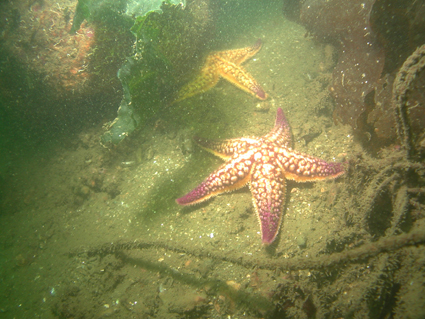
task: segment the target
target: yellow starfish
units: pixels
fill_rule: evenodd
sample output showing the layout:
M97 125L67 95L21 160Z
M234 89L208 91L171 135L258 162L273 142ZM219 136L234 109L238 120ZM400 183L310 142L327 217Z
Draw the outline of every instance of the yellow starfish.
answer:
M253 46L239 49L215 52L212 53L207 56L206 61L199 74L196 78L182 87L173 103L186 99L197 94L205 92L215 86L219 80L221 76L244 91L249 93L261 100L265 100L268 96L261 87L249 73L243 69L240 65L249 58L256 54L260 49L262 45L260 38Z

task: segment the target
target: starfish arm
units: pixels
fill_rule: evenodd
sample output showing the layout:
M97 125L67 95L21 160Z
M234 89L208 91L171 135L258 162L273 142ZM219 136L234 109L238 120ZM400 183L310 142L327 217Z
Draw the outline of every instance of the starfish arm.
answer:
M232 158L235 152L242 153L247 151L249 145L256 142L256 140L248 138L228 139L219 141L200 138L198 137L194 137L195 142L201 147L205 150L221 158L226 161Z
M248 183L250 178L250 170L252 165L252 161L248 159L242 160L240 157L224 164L217 170L210 175L199 185L194 189L182 197L177 199L176 202L181 205L192 205L206 200L221 193L231 191L242 187Z
M286 191L286 183L280 168L267 163L265 164L261 163L256 165L252 173L250 187L253 198L253 202L257 215L260 224L262 241L263 244L268 245L274 241L279 231L285 203Z
M183 86L179 91L176 99L172 102L174 103L178 102L193 96L197 94L202 93L207 91L216 85L219 80L219 73L214 63L211 62L211 57L209 56L205 65L202 69L200 73L191 81Z
M248 59L255 55L261 48L262 44L261 39L258 39L254 45L240 49L229 50L217 52L216 51L215 55L218 56L223 59L231 62L238 65L244 62Z
M289 124L281 108L278 108L274 128L267 134L262 138L268 141L273 142L285 147L292 147L292 138Z
M295 151L289 148L281 148L276 153L278 165L284 170L284 174L286 178L298 182L319 181L321 180L337 178L345 173L344 163L328 162L318 158Z
M244 91L253 95L259 99L263 100L267 99L267 95L261 87L250 74L241 67L231 62L217 57L216 63L220 75L228 81Z

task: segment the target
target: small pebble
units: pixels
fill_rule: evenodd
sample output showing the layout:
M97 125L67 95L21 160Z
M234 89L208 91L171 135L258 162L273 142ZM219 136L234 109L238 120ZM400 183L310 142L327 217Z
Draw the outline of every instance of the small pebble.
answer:
M306 246L306 241L307 241L305 236L303 235L301 235L297 237L297 243L300 248L305 248Z

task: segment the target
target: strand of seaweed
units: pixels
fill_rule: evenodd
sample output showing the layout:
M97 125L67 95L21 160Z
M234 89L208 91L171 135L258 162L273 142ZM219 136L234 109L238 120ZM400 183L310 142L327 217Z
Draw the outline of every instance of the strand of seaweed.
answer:
M95 247L85 247L69 252L70 257L84 254L90 257L95 255L104 256L110 254L115 254L123 251L135 249L162 249L178 253L185 253L200 258L212 258L218 260L240 265L247 268L257 267L257 268L274 270L275 269L293 270L310 269L318 269L332 266L343 263L351 263L360 262L384 252L391 252L407 246L417 245L425 243L425 233L420 231L389 237L385 237L375 242L369 243L356 248L329 255L325 255L314 257L297 257L285 259L281 258L273 260L266 261L255 258L236 258L232 257L233 251L221 254L213 251L207 250L201 248L197 249L182 248L174 246L170 243L159 241L144 241L140 240L128 241L120 241L113 243L108 243Z
M415 155L415 151L409 116L408 91L413 89L413 84L419 73L425 69L425 45L423 45L416 49L403 64L396 77L393 86L393 101L395 109L395 119L397 127L397 132L400 140L406 152L406 158L410 160Z
M407 177L408 172L415 173L420 176L421 171L425 169L422 163L408 161L402 158L397 158L397 156L389 159L385 157L382 161L374 160L378 162L382 168L373 177L363 192L366 196L361 196L362 200L359 211L363 213L362 221L363 225L373 212L373 208L376 200L380 193L391 186L392 192L396 193L396 198L393 204L393 214L391 222L392 226L390 232L387 231L387 235L391 235L395 233L395 227L400 224L407 210L410 203L410 194L414 194L414 190L422 191L422 188L411 188L406 185ZM399 160L395 163L390 161L394 160ZM403 193L404 197L401 196Z

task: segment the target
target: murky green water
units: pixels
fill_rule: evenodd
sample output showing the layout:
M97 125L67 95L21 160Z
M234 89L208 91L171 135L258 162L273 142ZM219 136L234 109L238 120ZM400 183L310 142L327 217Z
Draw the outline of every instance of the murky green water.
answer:
M191 0L183 4L139 1L37 1L0 4L0 304L0 317L9 318L422 318L424 314L423 231L423 107L424 63L422 1L410 1L402 6L392 1L223 1ZM227 167L222 194L215 188L218 181L207 183L207 201L183 207L175 203L218 169ZM260 203L276 204L280 220L276 239L268 247L262 244L263 235L272 223L255 207ZM216 151L235 156L226 162L195 144L196 137L215 140L247 138L247 145L234 143L231 150L220 144L211 144ZM278 121L276 137L264 136L272 130L280 107L288 122ZM309 159L318 158L332 164L314 164ZM263 173L264 181L250 179ZM279 183L281 193L271 191ZM193 201L206 199L197 193ZM263 200L255 201L256 191Z

